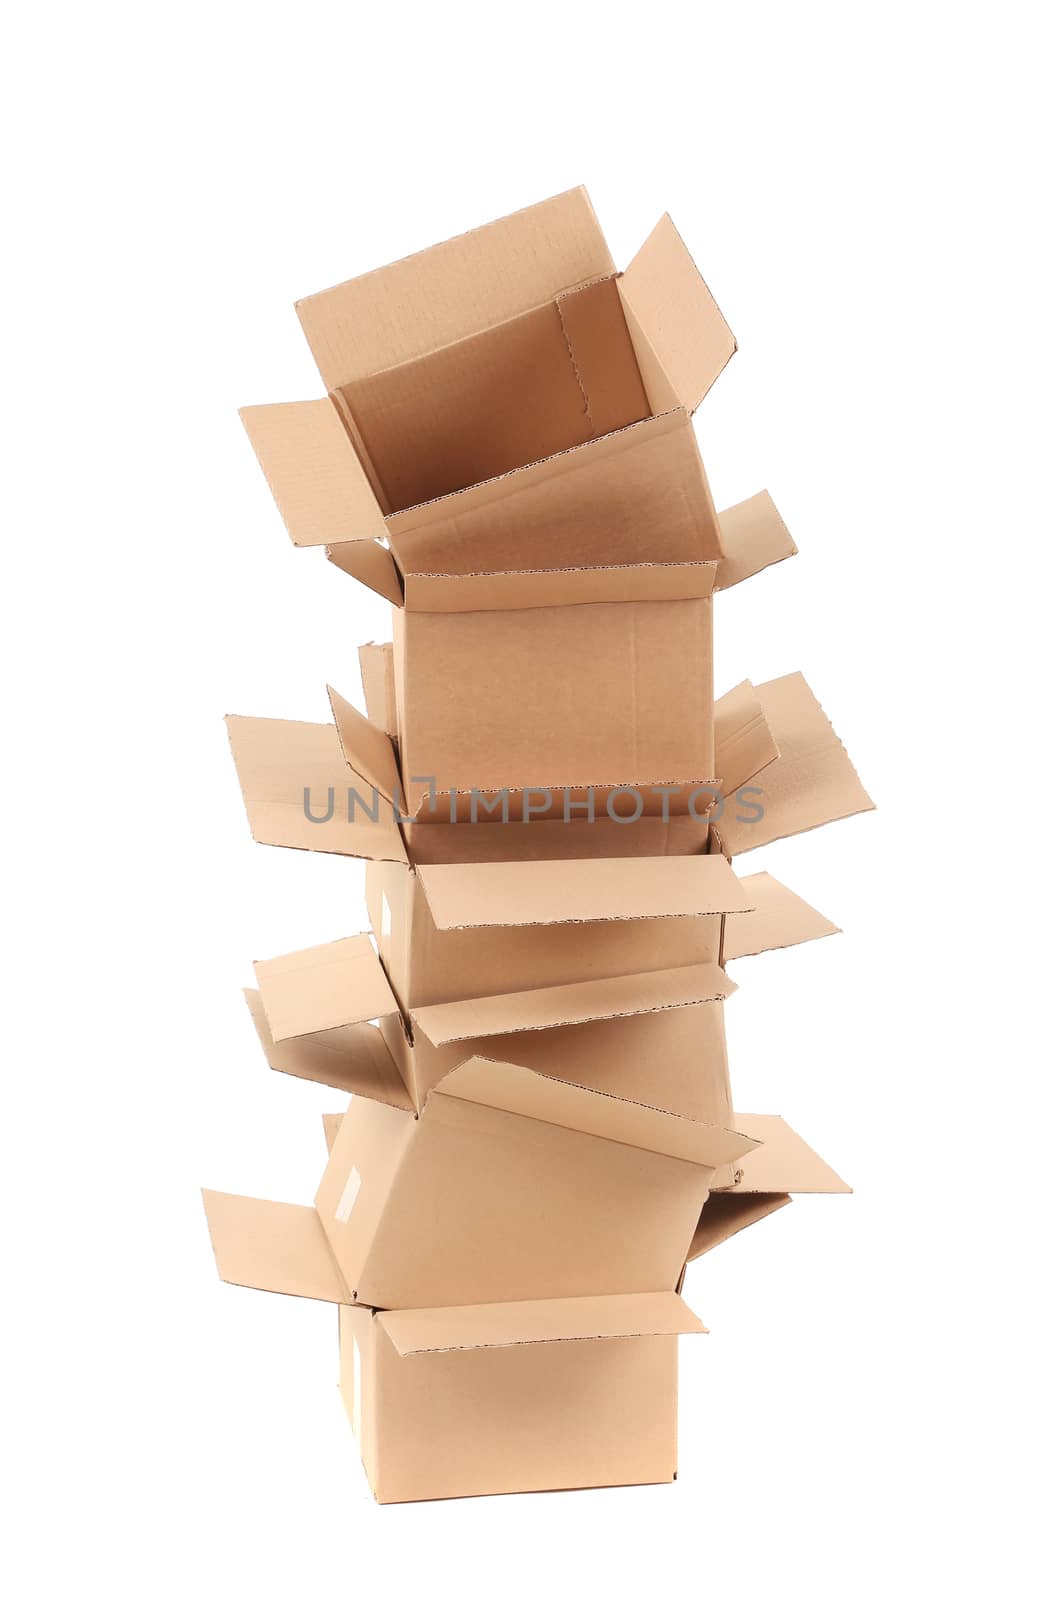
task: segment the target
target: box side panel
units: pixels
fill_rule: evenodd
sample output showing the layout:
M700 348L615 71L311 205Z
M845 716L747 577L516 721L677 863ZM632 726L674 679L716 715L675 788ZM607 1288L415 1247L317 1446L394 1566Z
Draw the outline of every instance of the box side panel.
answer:
M376 1493L381 1501L403 1501L475 1495L671 1481L676 1469L677 1337L669 1336L589 1340L399 1357L383 1334L379 1339L379 1468Z
M396 653L402 745L410 810L414 812L427 784L410 780L432 778L439 791L642 785L709 781L713 775L711 600L693 599L441 615L404 613ZM462 686L458 698L450 694L453 682Z
M362 1301L390 1309L672 1290L682 1269L706 1197L709 1168L536 1120L435 1094L429 1101L429 1116L420 1120L385 1210L374 1230L371 1254L358 1285Z

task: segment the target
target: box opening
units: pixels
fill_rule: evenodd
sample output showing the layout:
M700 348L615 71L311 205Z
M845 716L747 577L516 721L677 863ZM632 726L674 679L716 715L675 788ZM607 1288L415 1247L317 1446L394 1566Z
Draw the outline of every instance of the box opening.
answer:
M416 358L339 386L334 395L366 472L378 486L387 515L406 510L572 448L652 416L615 277L584 283L529 311Z

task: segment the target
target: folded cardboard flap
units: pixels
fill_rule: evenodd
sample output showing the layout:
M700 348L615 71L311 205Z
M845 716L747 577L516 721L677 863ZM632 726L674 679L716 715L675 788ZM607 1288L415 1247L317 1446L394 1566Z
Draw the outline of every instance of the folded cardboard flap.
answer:
M257 990L243 990L266 1059L273 1070L338 1089L346 1093L379 1101L409 1112L413 1106L397 1065L379 1029L368 1021L295 1037L278 1043L272 1037L260 995Z
M721 856L600 858L565 861L524 861L424 866L418 873L435 926L440 930L489 926L503 927L741 913L751 909L751 901L723 855Z
M875 809L826 714L799 672L757 686L757 693L780 754L761 774L754 785L760 816L757 820L741 819L736 809L728 808L712 826L723 853L729 857L863 811Z
M760 491L755 495L720 513L719 520L725 555L719 565L715 588L719 591L732 587L772 565L797 554L797 548L768 491Z
M466 1040L567 1026L673 1009L721 1000L734 992L736 986L714 963L698 963L675 969L578 982L551 987L419 1007L412 1012L413 1022L435 1046Z
M615 267L585 188L576 187L468 232L298 301L295 309L326 388L333 389L376 372L403 364L540 306L566 288L612 275Z
M745 1194L738 1191L715 1191L709 1196L705 1204L688 1253L688 1261L694 1260L746 1228L789 1204L792 1197L786 1194Z
M852 1193L850 1187L829 1167L780 1116L760 1114L734 1114L733 1128L758 1144L739 1161L741 1172L736 1187L739 1194L809 1194Z
M790 947L838 933L840 929L767 872L746 876L741 880L753 905L751 912L725 923L724 956L726 961Z
M618 281L641 371L653 411L667 410L674 401L693 413L737 348L734 337L667 212L661 219Z
M779 751L767 722L759 695L749 681L745 680L715 702L714 711L715 768L720 795L728 797L755 777L778 756Z
M240 415L256 455L295 546L317 546L384 537L387 528L379 504L333 401L327 397L310 401L278 403L241 408Z
M429 1118L436 1097L465 1101L664 1155L712 1169L740 1160L754 1147L754 1136L702 1123L595 1090L567 1083L513 1064L476 1056L452 1070L436 1085L421 1118Z
M339 1131L344 1113L323 1113L322 1118L326 1148L329 1155L332 1150Z
M368 934L341 939L254 964L271 1038L277 1043L302 1035L321 1032L396 1014L399 1009Z
M229 715L226 720L233 757L252 834L256 842L407 864L407 853L392 803L392 794L378 790L368 775L348 763L334 723L321 724ZM360 732L349 720L344 729L350 758L370 764L380 755L379 747L366 737L363 752L356 742Z
M363 694L368 720L396 741L398 734L393 648L392 643L367 643L359 647L358 654Z
M219 1276L229 1284L339 1304L353 1303L341 1277L315 1209L309 1207L204 1190L203 1199Z
M400 1356L578 1340L661 1336L708 1331L676 1293L658 1292L500 1303L377 1313L377 1321Z

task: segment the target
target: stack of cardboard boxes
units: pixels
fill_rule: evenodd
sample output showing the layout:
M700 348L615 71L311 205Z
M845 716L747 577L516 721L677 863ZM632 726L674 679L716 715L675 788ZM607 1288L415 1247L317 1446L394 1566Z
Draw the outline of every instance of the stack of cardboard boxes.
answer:
M329 1157L313 1208L208 1192L207 1211L218 1267L226 1281L339 1305L341 1386L374 1493L382 1501L671 1480L676 1470L676 1336L703 1329L679 1296L686 1263L803 1192L840 1192L846 1185L778 1118L734 1109L723 1022L733 960L834 933L834 926L766 873L738 876L733 856L871 806L822 709L799 674L713 697L712 596L795 552L767 493L716 514L690 418L736 348L731 333L668 216L620 274L581 189L300 302L298 311L328 397L247 409L244 422L295 545L323 545L335 566L393 603L394 643L360 650L366 717L332 690L325 724L230 717L230 739L253 835L260 842L364 858L371 933L259 962L248 1006L270 1066L350 1093L349 1110L326 1120Z

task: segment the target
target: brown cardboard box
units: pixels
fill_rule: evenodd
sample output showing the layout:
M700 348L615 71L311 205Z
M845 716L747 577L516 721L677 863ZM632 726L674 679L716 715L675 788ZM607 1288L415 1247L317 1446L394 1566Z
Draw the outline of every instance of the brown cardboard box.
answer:
M472 1495L671 1481L677 1474L677 1335L707 1331L675 1293L657 1293L382 1313L362 1307L340 1306L340 1390L375 1498L382 1503Z
M733 337L668 216L662 219L625 272L618 275L584 189L576 189L299 302L297 313L328 392L328 399L246 408L243 420L295 544L365 546L385 537L398 552L407 544L420 571L437 572L436 553L463 549L470 570L493 572L515 566L543 540L565 568L608 564L648 529L655 549L634 559L667 562L702 559L714 518L689 418L736 348Z
M344 1303L396 1309L672 1290L681 1272L714 1174L754 1149L753 1138L566 1083L511 1064L477 1057L463 1063L437 1084L420 1113L354 1097L343 1119L312 1209L229 1195L207 1194L207 1213L220 1273L228 1282Z
M732 1111L721 1001L737 987L714 962L688 962L675 969L601 978L506 994L490 994L418 1007L405 1016L368 938L362 935L254 964L261 991L247 991L247 999L268 1063L276 1070L396 1106L422 1108L430 1091L454 1066L475 1053L494 1055L552 1076L701 1121L727 1123ZM734 920L736 947L729 959L836 933L834 925L764 873L747 880L757 888L758 908Z
M763 493L722 515L719 532L742 558L726 559L716 538L698 565L654 565L647 523L608 566L574 570L568 554L549 555L542 543L521 553L522 570L468 575L461 546L429 575L399 571L379 546L347 546L358 558L332 557L394 602L394 652L384 683L385 710L368 713L399 739L403 757L405 801L412 818L455 822L477 790L476 810L492 816L483 797L502 797L503 815L561 818L591 814L621 822L639 807L646 815L686 813L693 794L700 819L711 804L715 768L712 717L712 593L794 552L794 546L769 496ZM364 573L365 550L371 551L371 571Z

